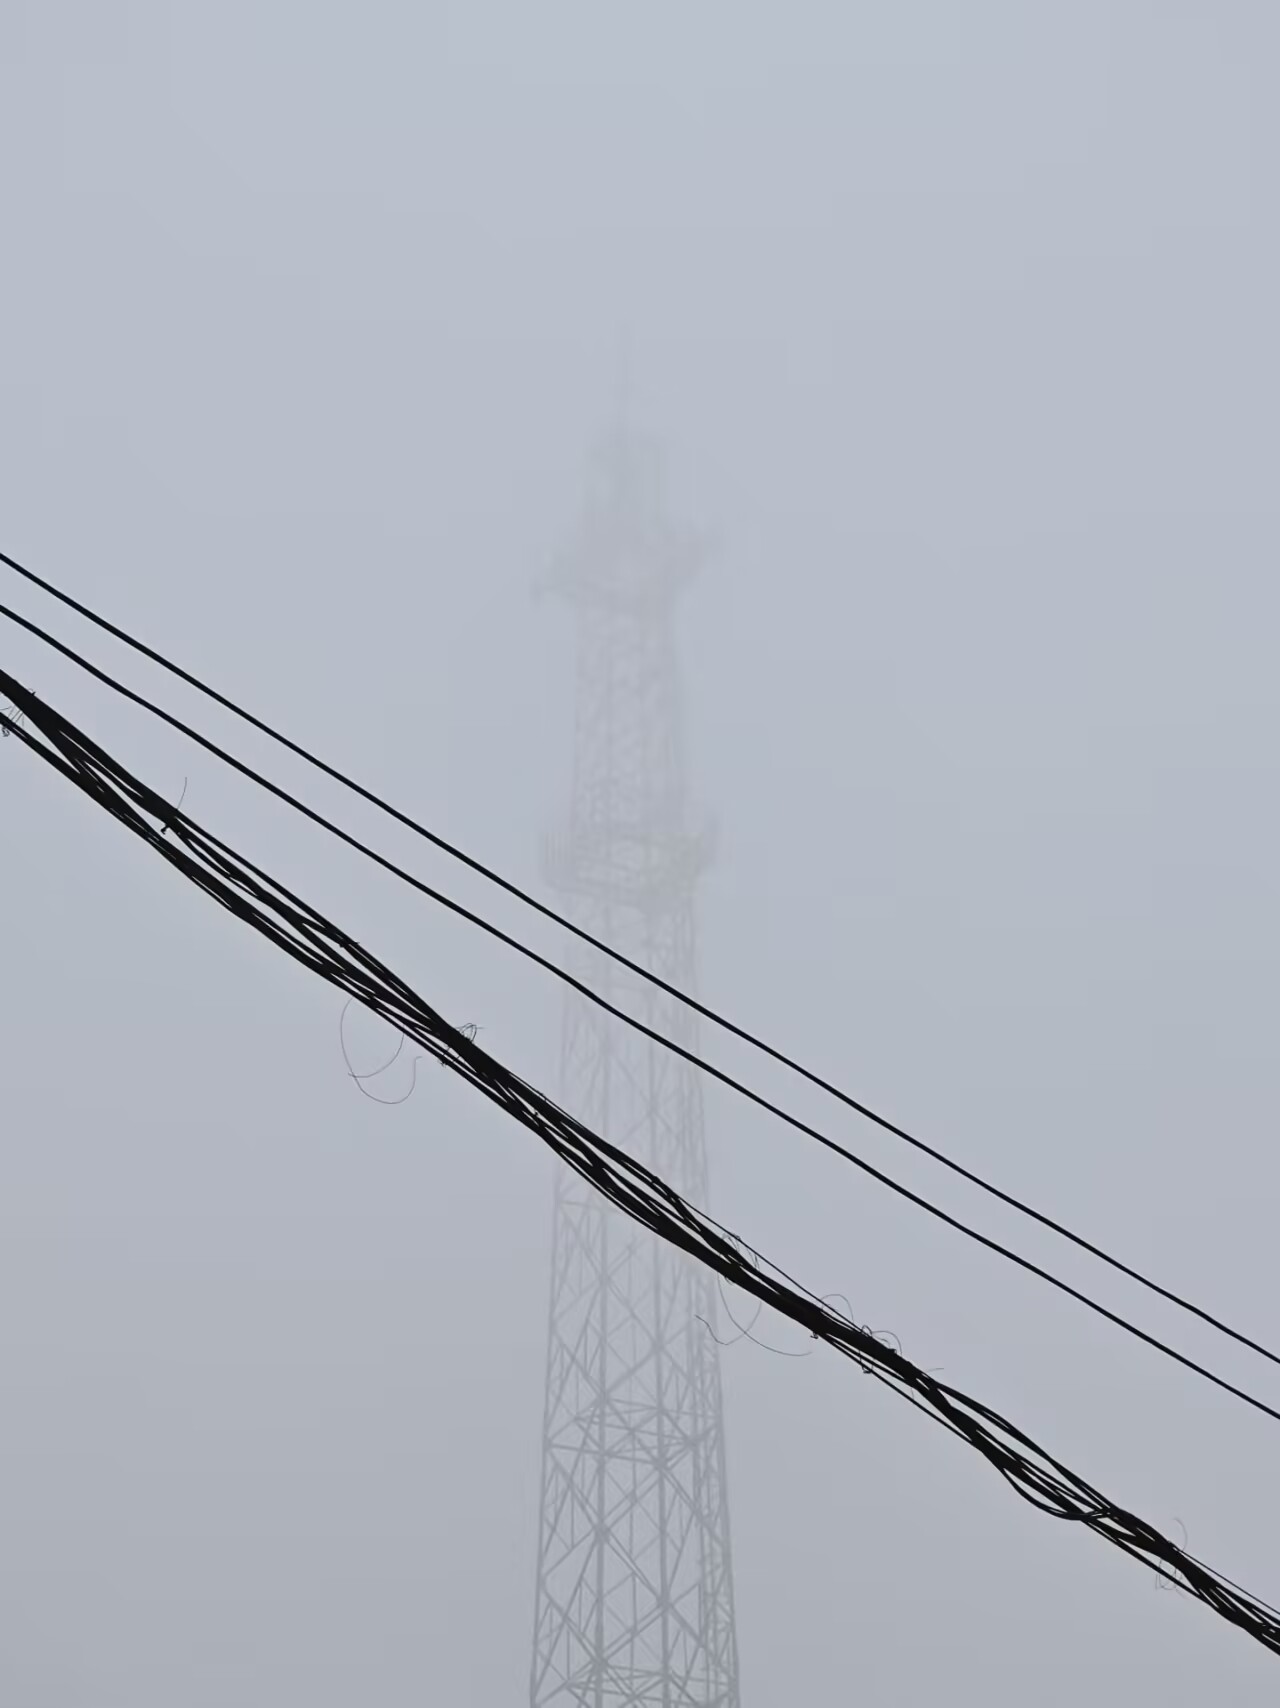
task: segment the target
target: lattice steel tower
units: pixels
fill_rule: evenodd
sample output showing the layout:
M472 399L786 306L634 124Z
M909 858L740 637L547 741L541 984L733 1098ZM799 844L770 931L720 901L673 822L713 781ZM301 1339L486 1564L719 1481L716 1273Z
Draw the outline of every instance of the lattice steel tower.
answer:
M603 1203L579 1178L562 1169L556 1191L531 1708L738 1708L739 1698L720 1385L711 1276ZM686 799L674 609L677 594L698 564L699 544L663 519L657 451L632 431L617 431L596 452L582 527L550 582L576 609L579 630L573 787L567 827L547 844L547 873L581 925L680 989L692 990L695 970L694 889L709 852L707 832L691 823ZM571 992L564 1019L561 1098L573 1114L652 1165L695 1202L707 1202L701 1083L695 1071ZM697 1041L690 1012L581 944L573 954L574 972L611 1001L689 1047Z

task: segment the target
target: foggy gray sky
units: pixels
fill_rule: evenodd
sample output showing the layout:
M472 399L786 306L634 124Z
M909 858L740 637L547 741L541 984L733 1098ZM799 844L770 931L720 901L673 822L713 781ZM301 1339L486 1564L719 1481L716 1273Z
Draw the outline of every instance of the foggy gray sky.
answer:
M586 449L609 409L620 335L629 337L637 411L668 446L673 504L719 542L683 616L696 788L722 829L703 903L703 991L977 1168L1274 1343L1280 828L1275 791L1278 382L1274 9L1258 3L699 5L92 4L0 3L0 543L525 882L568 784L571 627L530 588L575 521ZM0 1686L22 1708L506 1705L527 1695L552 1172L537 1143L432 1069L403 1108L375 1108L343 1080L336 997L252 939L10 743L0 751ZM1130 1562L1020 1506L992 1471L832 1356L786 1361L741 1344L723 1356L744 1703L1035 1704L1273 1702L1276 1662ZM1000 1407L1083 1474L1275 1602L1275 1429L718 1094L709 1101L715 1213L951 1380ZM202 819L294 883L523 1073L554 1081L559 1001L549 987L4 628L0 658ZM1268 1372L1006 1221L853 1120L757 1068L753 1076L848 1140L1278 1402ZM413 842L199 708L201 723L504 922L518 918ZM79 640L80 630L8 578L0 597ZM351 1047L374 1060L385 1040L361 1022Z

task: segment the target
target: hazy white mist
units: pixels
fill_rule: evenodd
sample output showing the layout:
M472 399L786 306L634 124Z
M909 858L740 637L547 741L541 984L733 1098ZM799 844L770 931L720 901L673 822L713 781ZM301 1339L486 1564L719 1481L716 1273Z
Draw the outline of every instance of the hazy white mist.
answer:
M672 507L717 539L684 613L692 768L721 843L703 898L703 993L928 1137L1264 1339L1275 1341L1279 973L1278 620L1280 13L1256 1L912 4L462 4L0 0L0 544L526 883L568 788L572 627L531 589L575 522L591 437L608 420L625 343L636 414L668 447ZM217 911L9 741L0 748L0 1694L13 1708L509 1708L528 1699L551 1167L535 1141L432 1068L399 1109L364 1102L343 1075L336 998ZM991 1708L1275 1702L1275 1660L1099 1543L1028 1511L990 1469L833 1356L781 1360L744 1342L723 1355L744 1708L953 1703ZM1276 1602L1276 1428L921 1217L787 1132L714 1093L708 1102L715 1213L931 1367L1002 1408L1083 1474ZM523 1073L555 1083L560 999L551 984L336 847L0 623L0 660L246 853L278 870ZM756 1065L751 1076L889 1167L1280 1404L1277 1375L1104 1278L840 1112ZM185 696L0 572L0 597L86 646L435 880L553 950L557 940L430 852ZM351 1049L373 1063L386 1037L357 1021Z

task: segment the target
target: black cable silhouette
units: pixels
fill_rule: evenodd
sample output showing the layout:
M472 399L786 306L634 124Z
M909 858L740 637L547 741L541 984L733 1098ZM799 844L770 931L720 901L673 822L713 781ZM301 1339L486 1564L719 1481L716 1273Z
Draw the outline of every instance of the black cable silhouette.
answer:
M825 1148L932 1217L1041 1280L1155 1350L1279 1423L1280 1410L1257 1398L1006 1245L986 1235L899 1182L838 1141L803 1120L712 1063L623 1010L563 968L459 902L400 867L163 708L130 689L34 623L0 604L0 614L34 635L116 693L190 738L227 765L402 881L543 969L605 1012ZM1153 1283L1146 1284L1278 1364L1279 1356ZM1114 1266L1130 1273L1118 1260L1108 1259Z
M397 1028L542 1140L561 1160L627 1216L827 1343L985 1457L1022 1499L1046 1514L1077 1522L1178 1586L1275 1654L1280 1654L1280 1613L1179 1547L1147 1522L1118 1506L992 1408L928 1374L895 1348L835 1310L675 1191L661 1177L579 1121L478 1046L372 954L285 886L161 798L55 710L0 670L0 682L28 724L0 712L0 725L221 906L304 966Z
M1280 1354L1132 1266L1058 1220L984 1178L779 1049L608 944L278 730L190 672L0 550L0 561L33 585L198 692L521 903L712 1024L792 1072L885 1131L1000 1202L1066 1240L1137 1284L1279 1366ZM75 655L16 614L0 606L0 611L75 659ZM508 937L507 944L562 977L561 971ZM821 1140L848 1162L857 1160L837 1144ZM626 1013L616 1015L633 1028L640 1024ZM159 710L132 696L154 713Z

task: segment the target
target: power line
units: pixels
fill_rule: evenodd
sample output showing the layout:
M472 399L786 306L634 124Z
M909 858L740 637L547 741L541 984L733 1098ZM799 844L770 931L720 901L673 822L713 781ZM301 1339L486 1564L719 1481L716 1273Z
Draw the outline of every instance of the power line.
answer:
M1111 1501L996 1411L933 1376L800 1284L672 1189L659 1175L576 1120L444 1019L408 984L314 908L142 783L75 726L2 670L0 684L27 722L0 711L2 727L218 903L308 969L386 1020L532 1132L568 1165L628 1216L838 1351L989 1460L1021 1498L1047 1514L1079 1523L1200 1601L1272 1652L1280 1655L1280 1613L1198 1560L1139 1517Z
M188 737L224 763L386 871L547 972L610 1015L836 1155L900 1197L971 1240L1041 1280L1156 1351L1279 1423L1279 1410L1158 1338L1030 1259L961 1220L893 1178L844 1145L722 1069L623 1010L563 968L458 901L410 873L163 708L129 688L34 623L0 604L0 614L28 631L116 693ZM1280 1364L1277 1355L1173 1294L1164 1294L1230 1336ZM11 680L0 670L0 681Z
M464 850L441 836L150 646L0 550L0 561L27 581L227 711L505 893L728 1034L777 1063L996 1200L1076 1246L1130 1280L1278 1366L1280 1354L1121 1259L1053 1217L983 1177L778 1048L614 948ZM803 1128L849 1162L861 1165L844 1148ZM561 976L561 970L531 954L531 958ZM629 1026L639 1025L632 1016L614 1011ZM25 621L23 625L47 640L51 639ZM521 945L506 937L508 944L529 955ZM5 609L14 621L24 621Z

